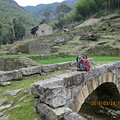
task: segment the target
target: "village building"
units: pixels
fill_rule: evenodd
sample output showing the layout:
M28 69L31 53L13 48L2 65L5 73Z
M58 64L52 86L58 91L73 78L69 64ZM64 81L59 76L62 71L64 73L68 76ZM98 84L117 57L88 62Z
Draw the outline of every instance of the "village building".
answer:
M48 35L53 33L52 27L48 25L45 23L44 23L40 25L36 27L35 26L32 30L31 28L31 33L34 35L39 36Z

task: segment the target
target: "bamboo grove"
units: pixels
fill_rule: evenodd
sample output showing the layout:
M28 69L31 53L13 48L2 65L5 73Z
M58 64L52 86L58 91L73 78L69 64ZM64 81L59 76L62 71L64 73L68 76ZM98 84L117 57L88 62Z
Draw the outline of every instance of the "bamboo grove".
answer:
M83 17L87 17L92 15L97 12L105 10L108 11L119 9L120 9L120 0L81 0L79 1L78 1L75 7L75 12L77 15L81 15Z

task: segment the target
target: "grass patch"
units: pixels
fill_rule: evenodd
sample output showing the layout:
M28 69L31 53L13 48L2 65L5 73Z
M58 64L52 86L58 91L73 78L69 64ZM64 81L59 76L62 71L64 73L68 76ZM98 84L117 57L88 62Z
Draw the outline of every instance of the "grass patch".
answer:
M75 61L76 59L76 57L73 57L69 58L58 58L54 59L40 60L36 60L37 63L42 64L51 64L64 62ZM105 56L100 57L96 56L97 57L90 57L93 58L95 63L101 63L102 64L111 62L120 61L120 57L103 57Z
M42 64L49 64L60 63L64 62L75 61L77 59L74 57L70 57L72 58L58 58L54 59L40 60L35 60L37 63Z
M111 62L120 61L120 57L107 57L101 56L103 57L96 56L98 57L91 57L93 58L95 63L101 63L102 64Z
M25 57L29 56L27 57L32 56L45 55L53 54L54 53L49 53L47 54L27 54L15 55L0 55L0 57L12 57L10 58L15 57Z
M33 106L33 102L34 98L30 95L30 88L29 88L31 84L33 84L35 82L46 79L50 79L49 78L57 76L61 74L67 73L67 70L58 70L60 71L56 71L44 76L34 77L28 78L21 81L11 81L12 84L10 86L2 87L0 85L0 99L8 98L7 99L7 101L2 105L6 105L11 104L11 107L14 107L16 105L21 105L21 107L20 108L16 108L12 110L7 109L6 108L6 112L2 115L10 115L9 120L33 120L38 117L36 112L34 111ZM22 88L24 89L17 94L18 95L13 96L7 95L3 95L3 92L6 90L12 91L13 90L21 89ZM23 99L22 100L18 100L21 98L23 97ZM1 112L5 110L5 109L3 110L0 111ZM38 119L41 120L43 119Z

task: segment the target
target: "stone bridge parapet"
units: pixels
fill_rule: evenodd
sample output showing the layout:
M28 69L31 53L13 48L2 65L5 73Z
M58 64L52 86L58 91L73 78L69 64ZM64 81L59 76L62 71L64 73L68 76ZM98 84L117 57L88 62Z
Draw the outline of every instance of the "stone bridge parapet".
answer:
M86 98L98 87L102 84L107 82L111 82L115 84L117 87L119 91L120 89L120 61L119 61L111 63L102 65L92 68L90 71L86 72L85 71L81 72L73 72L61 75L56 77L41 81L35 83L30 86L31 92L35 99L35 103L34 107L35 107L37 112L46 119L49 120L60 120L58 119L65 120L86 120L86 119L76 113L80 110L80 109Z

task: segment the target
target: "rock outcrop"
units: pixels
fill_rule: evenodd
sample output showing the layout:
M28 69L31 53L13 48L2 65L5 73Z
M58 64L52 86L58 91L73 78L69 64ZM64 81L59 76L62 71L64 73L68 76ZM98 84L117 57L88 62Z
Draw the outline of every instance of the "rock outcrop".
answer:
M100 39L101 35L101 34L94 31L90 32L87 32L83 34L80 38L80 40L88 40L97 41L99 37Z

